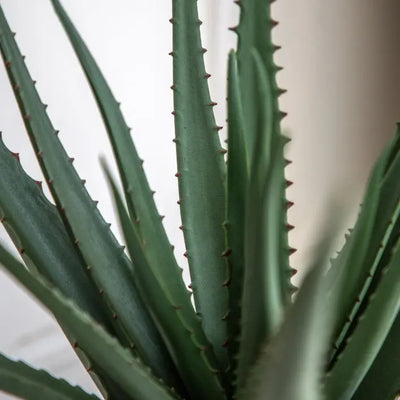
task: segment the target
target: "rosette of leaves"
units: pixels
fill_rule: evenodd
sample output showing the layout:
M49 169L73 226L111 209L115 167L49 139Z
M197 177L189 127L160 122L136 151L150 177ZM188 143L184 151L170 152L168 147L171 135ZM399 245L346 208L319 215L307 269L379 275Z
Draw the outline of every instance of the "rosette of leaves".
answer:
M287 210L293 203L286 199L284 147L288 139L281 134L280 122L285 114L280 111L278 99L282 92L275 80L279 68L272 59L276 48L271 39L270 1L260 0L240 0L240 21L235 29L239 44L228 56L228 150L221 148L207 81L209 77L204 66L196 0L172 0L174 122L182 224L192 284L187 289L158 213L128 126L97 64L58 0L51 0L89 82L110 139L123 188L122 195L104 162L104 168L119 215L128 252L118 243L91 198L58 137L33 82L3 12L0 7L0 50L25 126L55 205L48 201L39 186L22 170L17 156L0 140L0 219L22 257L23 264L0 245L0 261L7 271L52 312L105 399L149 400L170 399L394 400L400 388L399 360L400 254L398 250L400 176L399 131L381 154L372 172L358 219L339 255L326 267L331 227L323 234L312 265L295 299L289 258ZM25 399L92 399L97 397L48 374L0 355L0 389Z

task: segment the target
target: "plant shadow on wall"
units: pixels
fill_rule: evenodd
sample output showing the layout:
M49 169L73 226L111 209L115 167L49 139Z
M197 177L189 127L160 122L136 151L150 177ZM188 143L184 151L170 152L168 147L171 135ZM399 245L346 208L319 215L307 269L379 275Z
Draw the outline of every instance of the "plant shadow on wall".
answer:
M400 321L397 317L400 305L399 197L400 191L400 139L398 131L375 163L357 221L339 255L327 266L330 238L335 232L334 215L317 248L313 263L294 301L289 260L287 209L293 204L286 199L284 147L288 139L281 134L278 98L282 92L274 78L279 69L272 60L276 48L271 41L270 3L262 0L239 0L238 48L228 56L228 151L220 143L204 67L196 0L173 0L173 79L175 134L182 227L192 282L187 290L156 207L130 132L109 87L88 50L58 0L51 1L65 29L88 80L107 129L123 187L122 195L106 164L102 163L119 215L129 257L113 235L84 186L47 115L5 17L0 8L0 50L27 131L55 205L46 199L40 187L22 171L18 158L0 140L0 218L24 261L25 266L0 245L0 260L6 270L54 314L75 351L106 399L215 399L394 400L400 388L400 376L396 362L400 357ZM46 373L0 355L0 390L27 399L83 399L97 398ZM193 292L195 309L190 301Z

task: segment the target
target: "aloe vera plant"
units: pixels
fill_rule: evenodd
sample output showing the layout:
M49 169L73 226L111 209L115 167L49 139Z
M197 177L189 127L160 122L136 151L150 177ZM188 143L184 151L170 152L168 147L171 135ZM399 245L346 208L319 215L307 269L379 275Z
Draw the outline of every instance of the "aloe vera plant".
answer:
M275 46L271 39L270 1L263 0L240 0L240 22L235 29L239 46L228 54L228 150L221 147L205 70L196 0L172 0L174 121L182 227L192 282L188 291L165 231L129 129L114 97L96 62L58 0L51 0L88 80L103 119L119 171L123 194L104 160L102 165L118 212L127 250L117 242L72 164L48 116L0 5L0 51L28 134L55 205L48 201L41 188L23 170L16 155L0 140L0 219L21 255L23 264L0 245L0 262L11 275L52 312L104 398L113 400L214 399L394 400L400 391L399 357L400 261L399 243L400 150L400 127L377 161L370 178L359 216L338 256L328 264L331 227L322 234L311 268L295 297L289 258L287 210L292 204L286 197L284 145L289 141L281 132L280 123L285 114L279 110L279 96L283 93L275 80L279 68L274 62ZM0 390L27 399L93 399L98 398L64 381L0 354Z

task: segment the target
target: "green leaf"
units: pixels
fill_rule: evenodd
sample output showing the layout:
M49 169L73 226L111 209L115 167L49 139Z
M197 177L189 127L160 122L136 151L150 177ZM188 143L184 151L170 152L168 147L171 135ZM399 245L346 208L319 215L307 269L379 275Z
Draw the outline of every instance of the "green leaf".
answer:
M174 304L169 297L164 285L160 283L156 275L152 273L145 249L141 243L140 235L130 220L122 200L119 194L114 181L105 163L102 164L112 190L128 249L135 266L136 278L144 298L156 320L159 329L163 336L166 343L186 386L191 398L200 400L205 398L224 399L225 395L216 374L214 354L210 349L209 343L200 338L186 326L185 316L179 304Z
M335 346L338 349L331 354L331 367L340 353L345 347L345 342L357 324L357 319L359 315L359 310L363 310L368 302L368 298L381 274L382 270L386 267L398 235L399 230L394 228L399 220L400 210L400 183L398 179L400 171L400 136L398 131L395 137L388 145L378 160L371 176L366 193L364 197L364 202L355 227L338 257L334 261L334 265L342 264L342 272L348 271L345 284L340 295L341 313L336 329Z
M9 273L15 278L55 315L55 317L75 335L76 347L81 349L99 365L101 365L104 369L115 382L119 383L122 388L134 398L153 400L170 400L177 397L161 381L154 377L147 367L137 358L133 357L129 350L125 349L87 314L80 310L58 290L52 287L39 275L30 273L9 253L0 244L0 260Z
M282 320L284 307L282 291L282 280L286 271L282 271L281 256L282 252L288 254L288 249L282 248L279 234L285 228L277 210L285 203L285 199L280 195L282 183L281 174L284 167L281 156L283 150L284 138L273 130L273 109L271 101L270 84L257 51L252 54L255 68L254 72L257 76L259 81L259 89L257 105L260 109L260 127L257 145L258 151L253 161L246 203L245 240L245 267L243 287L241 338L238 367L238 386L242 385L249 368L255 360L262 343L274 334ZM253 300L257 292L257 301Z
M137 222L140 229L140 238L148 260L148 265L163 287L163 289L173 303L179 306L187 328L193 331L199 343L208 343L202 330L200 319L196 314L190 300L190 295L183 281L181 271L176 262L171 246L167 237L153 199L153 194L149 186L142 167L142 162L139 158L131 138L130 134L119 107L109 87L95 61L62 7L58 0L53 0L53 4L81 63L93 91L108 132L117 162L130 214Z
M351 400L394 400L399 393L400 383L400 376L398 366L400 363L400 319L398 315L377 356L370 367L363 380L358 387Z
M267 73L270 84L271 98L272 107L277 114L279 112L278 101L278 97L281 92L278 88L275 77L276 72L280 70L274 63L273 56L276 49L272 42L271 33L271 29L274 25L271 19L271 2L263 0L239 1L240 11L240 18L239 25L233 29L238 33L237 55L243 108L243 113L245 117L246 137L250 160L253 160L257 151L256 147L258 131L257 127L259 118L262 118L263 111L256 106L255 100L258 96L258 80L254 73L252 64L250 61L253 57L252 53L255 48ZM279 128L279 120L274 122L275 126Z
M42 370L37 370L20 361L12 361L0 353L0 389L8 393L19 397L23 399L32 400L95 400L99 397L84 392L81 388L72 386L65 381L54 377Z
M115 334L99 296L92 283L85 273L84 265L67 233L55 207L47 200L38 184L25 173L20 164L17 156L13 155L5 146L0 136L0 198L0 219L19 250L26 264L34 271L38 271L52 283L66 296L72 299L81 309L90 314L92 318L103 325L110 334ZM110 399L115 398L121 399L125 398L115 384L111 382L98 366L93 365L91 375L101 391L106 390ZM78 354L83 364L87 367L88 363L87 357L82 354ZM74 341L65 327L62 328L73 346Z
M266 151L259 147L258 140L259 132L263 130L262 122L265 117L265 110L257 104L259 93L259 78L254 72L252 60L256 52L258 55L260 67L267 76L269 86L268 91L272 122L272 135L281 135L280 121L287 114L280 111L278 99L284 91L277 86L276 74L281 69L274 63L274 53L277 48L272 42L272 29L276 23L271 19L271 2L263 0L239 1L240 15L239 25L234 29L238 34L237 51L238 68L240 80L245 128L245 136L251 166L258 166L254 162L260 151ZM279 197L281 201L275 212L281 223L281 228L278 234L281 249L289 249L288 238L288 230L290 226L287 221L286 183L291 184L285 180L284 168L287 163L282 149L279 155L283 166L280 172L280 179L282 183L279 189L274 192L273 196ZM281 251L279 255L281 268L281 294L284 305L290 303L293 289L290 279L293 273L289 263L289 251ZM255 172L251 170L251 175Z
M241 101L239 79L237 68L236 54L232 50L229 55L228 68L228 148L227 171L227 216L226 221L227 247L226 251L230 274L228 282L229 300L228 335L228 346L231 370L235 369L236 360L239 344L238 339L240 330L241 310L240 305L243 285L244 265L244 245L246 197L248 185L249 170L244 132L243 111Z
M246 384L239 391L238 398L257 400L268 399L291 400L296 399L319 400L323 399L320 382L322 375L325 354L328 347L331 331L332 316L325 312L327 305L332 299L325 294L328 284L327 276L325 272L326 259L331 242L329 233L333 232L332 227L324 234L318 248L314 262L302 285L294 303L287 312L285 320L277 334L269 341L264 344L264 349L259 356L255 365L250 371Z
M212 109L214 104L210 98L204 64L196 0L173 0L173 75L175 128L182 227L186 245L195 303L197 310L201 315L205 332L214 347L217 357L224 369L227 365L226 351L222 346L227 338L225 315L228 309L228 296L227 289L224 285L228 278L227 261L221 256L225 248L225 240L222 224L225 219L225 168L223 154Z
M400 290L400 269L398 268L400 261L400 257L399 244L394 250L392 258L389 264L385 269L377 286L374 294L369 297L369 303L359 320L356 328L348 340L345 351L340 354L338 359L333 368L328 375L325 384L326 400L346 400L351 398L357 389L372 364L393 324L400 309L400 298L398 294Z
M98 293L85 273L85 267L67 233L55 207L47 200L37 182L33 181L25 172L17 159L6 147L0 135L0 216L4 226L11 235L17 248L28 265L33 264L45 277L62 291L66 296L71 298L80 308L87 312L111 332L113 332Z
M58 138L41 102L4 15L0 9L0 49L27 129L50 188L65 222L71 231L86 262L87 269L110 309L122 340L128 340L147 364L152 367L156 374L168 381L171 371L171 362L164 344L135 286L132 276L132 265L105 222L85 188Z

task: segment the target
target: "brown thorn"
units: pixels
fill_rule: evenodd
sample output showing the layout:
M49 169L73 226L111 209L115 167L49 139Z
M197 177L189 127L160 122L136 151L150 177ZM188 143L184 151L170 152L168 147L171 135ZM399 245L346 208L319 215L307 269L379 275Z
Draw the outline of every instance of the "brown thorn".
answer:
M286 180L286 186L287 188L291 186L293 183L292 181Z
M39 151L37 154L38 157L41 158L43 157L43 151Z
M56 135L60 134L59 133L59 130L55 130L54 133Z
M25 253L25 249L23 248L21 248L18 250L21 255Z
M297 250L298 249L293 248L289 248L289 255L290 255L294 254Z
M287 224L286 227L288 231L290 231L294 229L295 227L293 225L289 224Z
M228 30L235 32L237 32L238 26L237 25L235 26L229 27Z
M72 157L69 158L70 163L73 163L74 162L74 158Z
M175 21L174 18L170 18L169 21L172 25Z
M5 64L5 65L8 69L11 65L13 63L10 61L6 61Z
M173 56L174 56L174 52L172 51L168 53L168 55Z
M179 228L180 230L184 230L185 229L184 225L180 225Z
M17 153L11 152L11 154L19 163L20 160L19 153Z
M186 250L183 254L184 257L188 258L188 253Z
M31 118L31 116L27 114L23 116L23 119L27 121L29 121Z
M217 105L219 103L215 102L212 102L208 104L208 106L212 106L212 107Z
M174 176L178 178L182 175L180 173L176 173Z
M226 154L227 152L227 150L225 149L223 149L221 150L220 151L221 154Z
M221 253L222 258L223 257L227 257L232 253L232 249L227 249L225 250Z
M201 54L202 52L203 54L207 52L207 49L206 48L202 48L201 50Z
M5 220L5 216L4 216L0 218L0 223L3 223Z
M271 19L270 22L271 26L274 27L278 25L280 23L278 21Z
M221 126L215 126L215 128L214 129L218 132L224 128Z
M287 167L289 165L292 164L292 161L287 159L285 159L285 163Z
M171 85L170 88L171 90L175 90L175 85Z
M203 76L207 79L209 79L211 76L211 74L207 73Z
M287 209L291 208L294 204L294 202L290 201L286 201L286 207Z
M172 111L171 114L175 116L176 115L176 111Z

